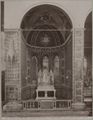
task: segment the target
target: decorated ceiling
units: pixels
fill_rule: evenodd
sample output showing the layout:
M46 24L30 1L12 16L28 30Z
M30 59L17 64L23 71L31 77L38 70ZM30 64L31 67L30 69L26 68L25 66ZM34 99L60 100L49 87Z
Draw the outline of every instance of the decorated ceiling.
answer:
M63 44L71 32L72 26L72 25L71 21L69 17L64 11L57 7L52 5L50 5L44 4L46 5L41 5L33 8L27 12L24 16L20 27L21 27L22 33L24 37L24 38L27 42L28 43L32 46L49 47L58 46Z

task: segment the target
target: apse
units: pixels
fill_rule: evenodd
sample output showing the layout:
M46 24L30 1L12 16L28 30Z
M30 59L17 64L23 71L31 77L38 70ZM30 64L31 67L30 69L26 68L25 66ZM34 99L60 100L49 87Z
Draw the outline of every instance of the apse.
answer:
M24 80L26 84L23 84L24 89L22 90L22 94L26 93L25 94L28 95L24 97L24 94L22 100L23 99L31 99L42 100L52 99L50 100L56 99L54 100L72 99L72 26L73 28L72 23L69 17L64 10L61 9L56 6L47 4L43 4L45 5L40 5L33 8L28 11L24 16L21 23L20 27L22 40L24 41L25 49L28 52L24 52L23 55L25 58L25 70L30 74L25 74L24 79L22 80L22 84Z
M24 16L22 20L21 24L20 28L21 27L22 34L24 38L27 42L29 45L33 46L50 47L62 45L65 41L71 32L72 27L72 23L69 17L65 12L65 11L55 6L47 4L43 4L45 5L40 5L33 8L28 11Z

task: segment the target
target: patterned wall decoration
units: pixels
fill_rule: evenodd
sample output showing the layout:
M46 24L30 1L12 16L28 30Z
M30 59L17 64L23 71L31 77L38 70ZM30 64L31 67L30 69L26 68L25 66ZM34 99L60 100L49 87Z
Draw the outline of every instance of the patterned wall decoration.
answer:
M13 94L11 93L11 89L13 89L12 91L14 92L14 96L12 95L11 95L12 96L8 98L8 100L13 98L12 97L15 97L15 94L18 94L15 92L17 92L20 90L18 89L20 85L20 71L21 73L20 68L20 57L19 59L20 53L20 46L19 35L18 31L12 31L10 30L8 31L9 30L5 31L5 42L4 40L5 44L5 59L4 59L6 63L5 78L5 91L7 92L9 92L4 94L6 94L6 102L7 100L7 95L8 97L10 92L10 94ZM19 97L18 97L19 100L21 98ZM15 99L17 99L17 96L16 97Z

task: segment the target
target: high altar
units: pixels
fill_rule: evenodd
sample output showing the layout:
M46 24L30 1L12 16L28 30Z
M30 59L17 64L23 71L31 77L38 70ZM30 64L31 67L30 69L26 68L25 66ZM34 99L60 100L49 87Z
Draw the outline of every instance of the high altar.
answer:
M52 99L52 100L57 98L55 96L56 92L56 91L54 87L54 74L52 70L49 70L49 65L48 58L46 56L43 58L43 62L42 65L43 63L42 67L43 65L42 69L39 70L38 75L38 86L36 90L36 99L39 100L48 100Z

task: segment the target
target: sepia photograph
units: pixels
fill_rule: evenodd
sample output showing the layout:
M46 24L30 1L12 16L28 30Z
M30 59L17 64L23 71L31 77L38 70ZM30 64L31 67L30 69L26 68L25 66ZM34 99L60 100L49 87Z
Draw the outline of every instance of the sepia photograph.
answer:
M93 117L93 93L92 64L92 4L92 0L2 0L0 3L0 20L1 24L0 39L0 53L1 85L0 89L1 93L1 117L7 118L12 117L16 118L17 117L31 117L45 117L43 118L50 117L68 117Z

